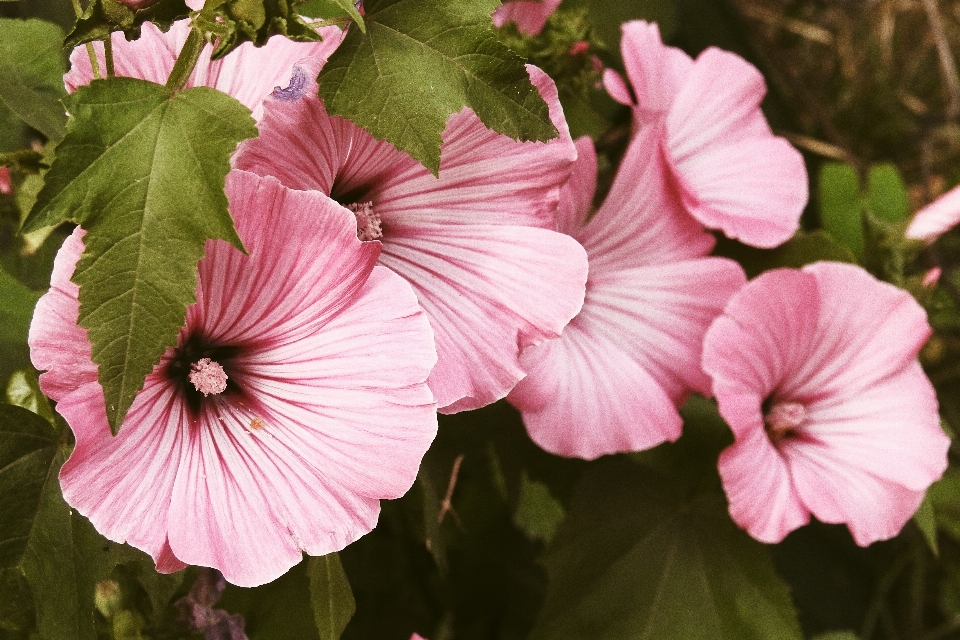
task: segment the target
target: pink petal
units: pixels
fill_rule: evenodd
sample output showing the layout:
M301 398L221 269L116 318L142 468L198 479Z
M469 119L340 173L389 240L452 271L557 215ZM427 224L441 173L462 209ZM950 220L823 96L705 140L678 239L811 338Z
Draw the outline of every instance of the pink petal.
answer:
M266 46L258 48L247 42L229 55L218 61L210 61L211 45L205 48L186 86L209 86L229 94L253 111L253 117L259 122L263 113L262 100L270 94L275 87L286 87L290 80L292 66L303 58L312 57L324 62L340 44L344 35L337 26L320 30L323 42L298 43L283 37L270 38ZM189 21L183 20L174 23L168 33L163 33L152 23L143 24L141 39L128 42L120 32L115 32L112 37L116 75L143 79L164 85L190 30ZM74 48L70 58L71 69L64 77L65 86L71 92L93 80L93 72L86 46ZM94 42L101 74L105 73L105 59L102 42Z
M677 194L670 183L659 145L660 135L658 126L642 129L634 136L621 163L609 193L597 213L583 229L574 235L586 248L590 257L591 273L617 271L627 267L656 265L699 257L709 253L715 243L713 237L685 212Z
M729 503L729 511L732 519L758 540L769 543L778 543L791 531L809 522L809 512L798 496L785 461L767 437L762 422L745 431L745 435L721 453L718 463L718 468Z
M182 558L171 557L167 539L169 519L169 500L190 432L190 425L179 420L183 408L171 401L171 388L155 375L147 378L144 388L138 395L118 435L113 437L108 427L102 387L96 382L88 383L61 399L56 408L70 425L77 439L76 447L59 473L65 501L89 519L98 531L111 540L128 543L149 553L162 571L161 561L170 572L182 568Z
M605 89L614 101L626 106L635 106L633 95L623 78L618 72L610 68L605 68L602 73L602 82Z
M47 372L40 375L39 382L43 392L58 402L67 395L86 384L97 382L97 366L92 362L91 349L86 329L77 326L79 314L78 287L70 279L84 248L82 240L84 231L78 227L65 241L55 258L50 290L37 302L28 336L32 364L39 370Z
M912 362L931 333L925 312L907 292L892 285L880 282L858 266L826 262L806 266L803 270L816 278L820 310L816 335L812 338L806 360L796 367L781 391L793 397L812 400L832 396L839 397L858 393L874 386Z
M597 156L592 139L588 136L582 136L575 141L578 156L572 168L569 180L560 191L560 199L557 211L558 231L575 237L579 231L584 225L591 211L597 182Z
M643 21L632 21L622 24L621 49L627 74L636 97L637 112L642 124L652 122L663 116L669 109L694 66L692 59L681 50L663 45L657 24ZM624 104L631 104L633 100L626 102L614 97Z
M773 247L789 239L798 227L799 218L807 199L807 179L802 156L785 141L772 135L758 107L765 92L763 78L755 68L734 54L710 48L698 58L675 100L666 119L666 138L670 159L691 214L706 226L719 228L729 235L754 246Z
M611 336L592 331L578 316L564 331L561 337L524 351L522 361L531 371L510 393L508 400L521 411L524 423L533 441L551 453L591 460L606 454L648 449L662 442L675 440L681 434L682 422L672 400L665 392L660 382L624 351L620 341L611 341Z
M814 516L827 523L846 522L859 545L895 536L917 508L927 487L946 469L949 439L940 428L935 392L915 357L930 331L924 312L907 292L878 281L857 266L824 262L806 266L800 271L782 269L765 273L737 293L708 331L704 344L703 369L711 376L720 411L735 433L739 455L759 455L757 447L766 446L779 452L799 500ZM756 536L768 540L756 524L768 516L782 525L769 530L773 542L790 530L787 522L766 511L773 480L727 486L727 475L723 476L733 512L747 509L752 515L734 518ZM797 404L804 409L802 422L773 445L764 426L763 402ZM779 471L775 482L782 486L784 471Z
M713 379L713 391L718 399L747 392L762 398L780 388L807 360L816 330L820 305L816 279L807 273L794 270L780 269L763 273L731 298L722 315L713 322L704 337L703 370ZM720 411L736 435L744 434L760 415L760 406L756 406L756 414L728 410L726 402L720 401Z
M356 220L351 212L319 192L289 190L273 177L262 178L252 173L236 170L227 175L227 189L231 210L238 232L250 254L246 257L226 242L208 241L206 258L199 263L201 276L198 297L204 304L192 307L188 313L188 326L203 325L206 333L231 343L246 343L268 336L292 340L312 332L351 299L363 285L379 254L379 243L362 243L356 237ZM315 238L328 238L324 244L319 246ZM251 258L259 268L247 267Z
M439 362L428 380L443 413L481 407L505 396L525 373L518 360L522 349L556 336L579 310L583 301L587 267L586 256L580 244L562 234L530 227L461 224L444 227L435 225L401 228L394 227L389 242L385 242L380 261L412 283L435 332Z
M499 28L510 22L515 23L519 32L529 36L537 35L542 31L549 16L557 9L562 0L541 0L537 1L525 0L512 0L504 3L495 10L492 16L493 22Z
M932 243L944 233L956 226L960 221L960 187L956 187L940 197L917 212L905 232L905 237L922 241Z
M436 359L431 328L409 285L383 267L374 267L379 245L359 242L352 214L320 193L288 191L272 179L236 170L227 177L228 198L240 234L251 254L246 257L223 241L211 242L201 264L197 303L190 308L181 339L191 335L237 348L230 371L236 391L211 396L199 410L187 406L168 368L177 352L169 350L140 391L118 436L110 436L101 389L94 377L59 398L58 408L73 428L78 445L60 473L65 498L110 539L128 542L152 554L160 571L181 569L184 562L219 568L235 584L251 586L271 581L301 559L302 551L319 555L338 550L375 526L381 498L398 498L413 484L422 457L436 433L436 404L425 382ZM61 254L49 299L54 307L76 305L75 291L62 291L81 248L79 231ZM44 317L35 321L38 364L69 367L44 354L54 333ZM70 332L76 321L75 312L50 316Z

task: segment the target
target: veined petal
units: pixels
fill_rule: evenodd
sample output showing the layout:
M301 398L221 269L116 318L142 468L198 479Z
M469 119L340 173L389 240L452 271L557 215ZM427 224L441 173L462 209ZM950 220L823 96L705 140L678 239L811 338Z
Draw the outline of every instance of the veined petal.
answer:
M522 349L557 335L582 306L587 272L586 254L576 241L559 233L536 228L492 225L423 226L393 229L379 260L412 284L436 334L438 362L428 381L442 412L448 413L481 407L505 396L525 373L518 360Z
M39 380L42 391L58 403L66 395L86 384L97 382L97 367L92 361L92 349L88 339L87 330L77 325L79 314L79 287L70 280L84 248L82 239L85 232L79 227L65 240L54 261L50 290L37 302L28 336L32 364L39 370L47 372L41 374Z
M623 24L621 47L625 67L637 101L636 107L638 116L642 124L655 120L663 116L670 108L687 76L694 66L693 60L685 53L677 48L665 46L662 42L658 26L644 21L632 21Z
M634 136L620 165L608 195L593 218L575 236L584 246L590 257L591 274L605 273L626 268L661 264L704 256L712 249L715 239L683 210L679 196L668 180L667 168L660 149L660 126L652 126L643 129Z
M755 246L773 247L789 239L796 229L808 196L806 172L802 156L784 140L773 136L759 109L759 104L766 90L762 75L754 67L734 54L711 48L699 56L685 80L666 117L666 141L669 157L691 214L702 223Z
M931 333L925 312L909 293L895 286L878 281L860 267L832 262L821 262L804 267L803 272L813 275L816 280L820 311L816 333L811 343L807 359L797 367L783 388L783 393L795 398L815 399L853 395L874 386L912 362Z
M607 454L648 449L662 442L676 440L681 433L682 421L672 399L668 396L659 380L622 349L622 342L611 342L609 337L584 328L577 317L559 338L525 350L521 362L531 372L509 393L508 400L521 411L524 423L532 439L545 450L558 455L592 459Z
M732 519L758 540L769 543L778 543L791 531L809 522L809 511L799 497L793 485L787 464L766 436L761 423L760 428L747 429L734 443L720 454L718 468L729 503L729 511Z
M573 165L569 179L560 191L560 199L557 211L557 230L576 238L580 230L584 225L590 213L596 189L598 171L597 166L597 156L592 139L588 136L583 136L574 141L578 154L577 159Z
M356 236L356 220L352 213L320 192L289 190L274 178L235 170L226 176L230 207L238 232L250 254L246 256L223 241L208 241L205 258L200 262L199 303L188 311L187 330L202 329L206 337L239 344L246 343L268 335L274 340L291 340L311 332L353 298L372 270L379 254L379 243L362 243ZM316 238L326 238L326 243L318 244Z

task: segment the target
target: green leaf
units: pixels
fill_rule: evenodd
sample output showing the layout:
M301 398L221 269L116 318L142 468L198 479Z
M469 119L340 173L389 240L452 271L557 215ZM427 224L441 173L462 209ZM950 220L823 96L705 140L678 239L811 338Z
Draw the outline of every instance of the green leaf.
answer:
M853 631L832 631L814 636L813 640L859 640L859 637Z
M737 260L743 267L748 277L752 278L764 271L781 267L798 268L817 261L830 261L856 263L856 259L850 250L823 231L806 232L800 231L791 239L779 247L767 250L754 248L723 237L718 238L715 253Z
M322 18L328 20L348 17L354 20L362 32L366 33L366 27L363 18L351 0L309 0L296 7L296 12L303 16L314 18Z
M939 556L939 551L937 539L936 520L934 510L931 502L929 498L925 497L917 511L913 516L913 520L921 532L924 539L934 556Z
M631 20L644 20L657 23L663 39L667 40L677 29L677 10L673 0L631 0L627 2L620 0L565 0L563 7L567 9L585 6L589 9L589 17L601 42L611 50L619 50L621 37L621 24Z
M251 640L320 640L312 612L310 583L307 573L308 562L301 562L275 581L255 588L243 588L228 584L216 607L244 617L247 637Z
M552 539L557 527L564 517L565 512L562 506L551 494L546 484L536 480L530 480L525 472L522 476L519 502L514 515L514 523L532 539L548 542Z
M9 379L6 391L6 400L9 404L26 409L52 423L54 422L54 414L49 402L40 389L36 374L31 370L22 369L14 372Z
M72 279L80 286L80 324L88 331L104 392L111 429L116 432L142 383L167 348L175 345L188 305L195 301L196 267L208 238L220 238L242 248L228 211L224 187L230 156L239 141L257 135L249 110L227 95L203 86L176 92L143 80L117 77L91 82L66 100L72 115L65 138L24 228L29 231L70 219L86 228L85 249Z
M825 230L836 240L851 250L854 255L859 257L863 253L864 234L861 216L864 206L859 177L854 167L845 163L825 162L819 172L819 201L821 222Z
M21 120L51 140L58 140L63 137L66 118L65 110L60 101L66 94L62 78L65 71L61 45L63 34L59 27L51 23L39 20L0 19L0 103Z
M320 557L311 557L308 562L307 572L309 577L312 609L321 640L338 640L356 611L356 605L353 594L337 553L333 553Z
M106 38L113 32L122 31L128 40L138 39L141 34L141 27L146 22L153 22L165 33L176 20L185 18L189 15L190 9L183 0L156 0L153 4L138 10L131 9L117 0L93 0L87 7L83 14L76 22L62 46L70 48L89 42Z
M28 289L4 270L0 268L0 342L25 342L35 306L39 298L37 294Z
M926 499L932 506L936 522L938 528L946 533L956 540L960 542L960 471L949 467L942 478L936 482L928 489Z
M201 11L194 19L195 26L210 34L218 41L211 55L212 60L222 58L245 42L253 42L255 46L263 46L273 35L281 35L296 41L318 41L322 39L314 28L304 22L299 14L296 0L208 0Z
M739 640L746 638L781 638L799 640L802 636L787 586L779 579L764 546L751 538L730 521L722 494L703 494L689 501L679 498L662 475L618 457L597 462L584 476L571 505L568 517L561 525L544 559L549 579L546 601L531 638L538 640L602 640L628 638Z
M366 34L350 29L344 41L325 65L319 77L319 92L329 113L342 116L406 152L437 175L440 164L441 135L450 114L470 106L486 126L515 139L544 141L557 136L546 104L530 81L521 59L499 42L489 17L498 4L495 0L451 0L440 3L429 0L370 0L365 3Z
M878 218L887 222L895 223L905 220L911 212L911 208L905 184L896 166L888 163L873 166L869 169L867 191L867 206L870 212Z

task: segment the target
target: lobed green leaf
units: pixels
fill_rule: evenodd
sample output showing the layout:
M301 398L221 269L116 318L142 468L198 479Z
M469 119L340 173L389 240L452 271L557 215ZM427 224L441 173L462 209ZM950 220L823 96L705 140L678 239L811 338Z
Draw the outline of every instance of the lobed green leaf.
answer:
M530 81L522 60L499 41L489 18L498 3L493 0L455 0L439 3L428 0L371 0L365 3L366 34L352 29L321 71L319 92L329 112L348 119L415 158L435 174L439 173L441 137L449 115L466 106L472 108L487 127L516 139L545 141L557 135L546 104Z
M85 249L72 279L80 286L80 325L87 328L105 397L111 429L116 433L142 383L168 347L175 346L189 304L195 300L196 270L207 239L224 239L243 249L227 209L224 183L230 156L239 141L257 134L248 109L229 96L204 86L177 92L143 80L119 77L95 81L66 100L72 115L65 138L25 226L27 232L69 219L83 226Z

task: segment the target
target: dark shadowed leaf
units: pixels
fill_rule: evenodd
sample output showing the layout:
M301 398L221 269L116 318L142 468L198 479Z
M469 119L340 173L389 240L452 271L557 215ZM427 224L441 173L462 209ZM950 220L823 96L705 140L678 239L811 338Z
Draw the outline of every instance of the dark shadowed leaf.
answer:
M337 553L332 553L321 557L311 557L308 561L307 571L309 578L312 609L321 640L339 640L343 632L356 610L356 604L348 581Z
M61 52L63 32L54 24L39 20L0 19L0 104L25 123L51 140L58 140L63 137L66 118L65 110L60 101L66 94L62 78L65 69Z
M153 21L162 31L167 31L175 20L186 18L190 10L183 0L159 0L148 6L138 10L131 9L117 0L93 0L75 24L73 29L67 36L64 46L69 47L105 38L112 32L122 31L129 41L140 38L142 24Z
M620 458L598 462L585 474L572 502L567 520L562 523L545 557L549 580L546 602L532 637L537 640L604 640L618 638L656 638L660 640L734 640L802 637L786 585L778 577L763 545L751 538L730 521L722 495L707 492L687 501L676 494L672 483L657 472Z
M93 82L67 98L72 120L25 227L27 232L66 220L80 223L88 233L84 239L86 250L72 279L80 286L80 324L88 330L112 429L117 432L136 393L167 347L175 345L187 308L195 299L196 267L208 238L220 238L242 247L227 209L224 182L231 154L240 140L257 135L248 109L226 94L202 86L177 92L146 81L118 77Z
M348 118L380 139L384 139L421 162L435 174L439 171L441 135L450 114L471 106L485 125L512 138L526 140L549 140L558 134L549 117L547 105L532 85L521 59L503 45L493 30L490 15L499 3L493 0L450 0L442 3L429 0L370 0L364 4L366 33L351 29L340 48L331 56L320 75L320 94L329 112Z
M211 55L212 59L222 58L245 42L251 42L258 47L266 44L270 37L280 35L296 41L321 41L320 35L300 17L296 0L211 0L205 4L203 10L196 16L194 24L202 30L212 34L217 41Z

